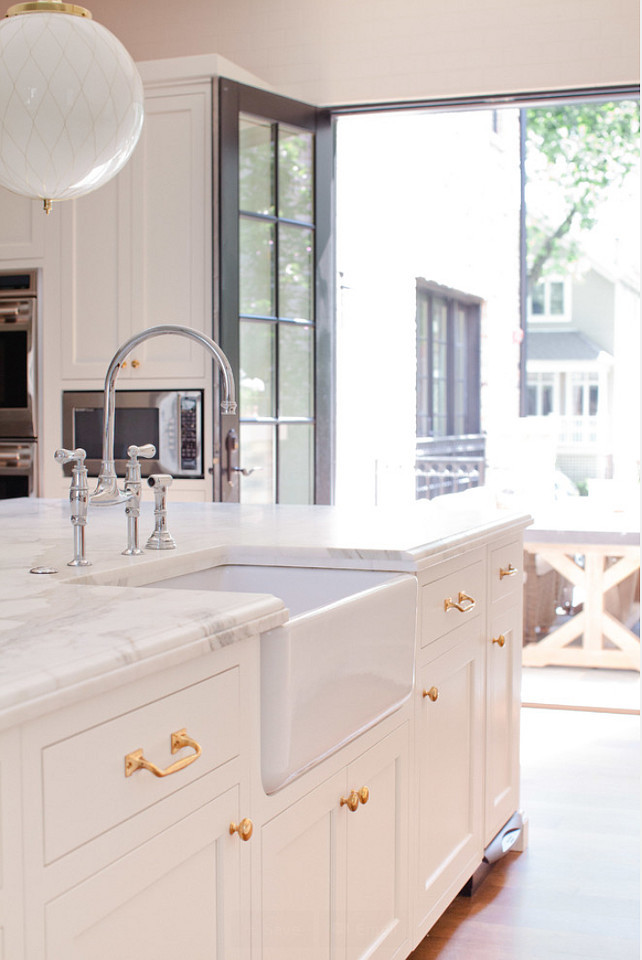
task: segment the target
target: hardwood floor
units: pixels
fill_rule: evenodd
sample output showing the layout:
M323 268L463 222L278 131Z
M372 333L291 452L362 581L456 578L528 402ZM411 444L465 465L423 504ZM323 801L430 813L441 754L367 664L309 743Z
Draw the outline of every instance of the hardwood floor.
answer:
M640 853L640 717L589 712L522 708L522 806L529 819L529 847L524 853L510 853L496 864L472 898L458 897L413 953L412 960L640 960L639 877Z

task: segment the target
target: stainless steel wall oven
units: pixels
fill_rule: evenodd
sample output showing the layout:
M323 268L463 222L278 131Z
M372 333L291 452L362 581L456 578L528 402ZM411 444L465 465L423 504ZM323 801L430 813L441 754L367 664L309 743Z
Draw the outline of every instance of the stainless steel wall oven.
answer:
M36 394L37 370L37 271L0 272L0 499L31 495L36 492L37 399Z

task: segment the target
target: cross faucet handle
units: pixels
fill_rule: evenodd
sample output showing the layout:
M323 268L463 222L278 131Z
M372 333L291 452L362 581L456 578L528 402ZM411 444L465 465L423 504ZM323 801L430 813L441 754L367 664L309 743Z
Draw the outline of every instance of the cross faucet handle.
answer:
M72 450L61 448L55 451L54 458L57 462L63 464L74 461L82 468L86 457L86 451L80 447L72 451Z
M125 485L131 493L131 483L141 483L141 469L138 457L153 458L156 453L156 448L152 443L139 446L133 445L129 446L127 452L129 459L126 465ZM140 497L140 488L137 493Z
M129 458L133 460L137 459L138 457L149 458L153 458L156 453L155 445L150 443L140 446L132 445L128 447L127 453Z

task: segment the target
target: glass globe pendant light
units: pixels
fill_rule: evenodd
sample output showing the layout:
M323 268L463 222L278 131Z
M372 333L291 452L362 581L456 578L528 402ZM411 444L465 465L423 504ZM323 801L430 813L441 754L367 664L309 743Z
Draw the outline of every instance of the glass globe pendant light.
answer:
M82 7L59 0L34 0L12 6L0 23L0 185L20 195L42 199L47 213L53 201L73 198L92 191L116 175L129 158L139 138L143 122L143 87L136 66L120 41L104 27L94 21L90 12Z

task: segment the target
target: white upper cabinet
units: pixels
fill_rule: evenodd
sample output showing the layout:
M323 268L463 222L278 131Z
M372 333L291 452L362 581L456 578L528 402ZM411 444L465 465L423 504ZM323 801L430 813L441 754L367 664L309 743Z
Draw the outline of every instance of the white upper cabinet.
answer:
M45 216L41 202L17 195L0 187L0 263L7 261L21 261L42 258L44 254ZM5 265L10 269L10 262Z
M108 362L122 343L143 329L160 324L179 324L204 332L211 333L211 81L146 88L144 131L131 161L116 178L94 193L62 205L58 212L62 219L61 362L63 380L103 380ZM132 352L119 376L142 384L151 379L203 381L207 356L197 343L182 337L168 336L144 342Z

